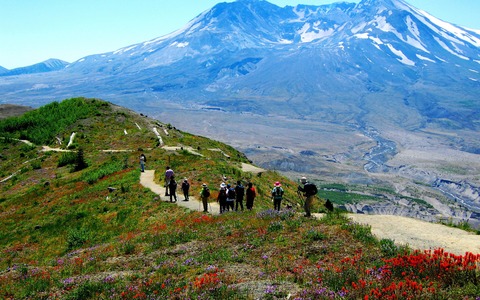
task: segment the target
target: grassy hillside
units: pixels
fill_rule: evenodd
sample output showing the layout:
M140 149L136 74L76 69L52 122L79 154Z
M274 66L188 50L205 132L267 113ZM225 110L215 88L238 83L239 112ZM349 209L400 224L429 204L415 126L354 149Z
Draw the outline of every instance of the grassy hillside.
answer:
M293 209L274 213L268 194L273 182L281 180L291 203L298 202L295 183L270 170L257 175L242 171L240 163L249 161L243 154L224 144L177 130L171 126L97 99L76 98L50 104L21 116L0 121L0 227L0 298L5 299L282 299L328 299L334 298L405 299L473 299L480 294L478 285L480 255L455 256L442 253L441 249L425 253L397 247L391 240L376 240L368 228L351 222L340 212L327 213L321 220L307 219ZM223 174L234 181L254 182L258 193L254 211L212 216L190 211L163 201L139 184L138 156L144 152L147 157L147 169L157 170L157 181L167 165L171 165L178 175L190 178L192 193L197 194L203 181L213 189L212 202ZM164 145L184 147L174 151L166 150L153 130L155 126ZM41 151L44 145L72 152ZM313 209L322 213L322 201L317 200ZM73 144L67 147L72 132L76 133ZM203 156L186 151L190 146ZM30 140L33 145L18 140Z

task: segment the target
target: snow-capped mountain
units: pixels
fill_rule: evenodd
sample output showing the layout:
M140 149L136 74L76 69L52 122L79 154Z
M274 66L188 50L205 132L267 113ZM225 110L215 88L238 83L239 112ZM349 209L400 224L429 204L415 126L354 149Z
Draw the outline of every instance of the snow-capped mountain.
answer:
M266 1L258 0L241 0L231 3L221 3L202 13L180 29L168 35L106 53L88 56L66 66L61 62L52 67L40 64L46 70L61 70L36 76L20 77L1 86L4 102L13 99L57 100L74 95L83 95L108 98L134 108L156 99L186 107L219 107L223 110L236 112L251 111L267 116L274 104L278 113L293 118L322 119L331 122L342 122L355 119L361 112L381 112L383 108L396 107L396 113L383 120L396 126L405 126L404 113L415 117L415 122L409 123L410 129L423 127L426 121L453 128L479 129L478 114L480 105L477 96L480 90L480 36L477 32L442 21L400 0L364 0L359 3L338 3L318 6L300 5L281 8ZM12 70L2 75L33 73L26 70ZM238 99L247 104L240 109L235 104ZM473 149L468 150L480 153L480 146Z
M316 98L316 104L332 97L342 98L338 91L355 89L357 94L377 92L393 87L407 96L426 90L418 86L433 88L446 86L469 95L479 87L480 35L476 32L444 22L399 0L366 0L356 4L341 3L319 6L278 7L266 1L243 0L231 3L222 3L201 14L181 29L166 36L98 55L88 56L68 66L68 73L96 75L108 81L108 76L114 76L120 90L130 93L139 90L150 92L174 93L179 101L192 99L192 93L206 95L197 100L216 99L232 95L232 89L243 99L265 95L302 102L305 97ZM352 102L352 93L346 93L346 101ZM416 84L413 90L408 86Z

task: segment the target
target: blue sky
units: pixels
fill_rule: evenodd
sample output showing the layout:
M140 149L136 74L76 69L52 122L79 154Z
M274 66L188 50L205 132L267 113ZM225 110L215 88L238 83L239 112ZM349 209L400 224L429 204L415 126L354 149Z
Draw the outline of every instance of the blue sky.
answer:
M0 0L0 66L10 69L30 65L52 58L56 58L71 62L88 55L113 51L119 48L162 36L182 27L195 16L221 2L233 2L229 0L114 0ZM471 28L480 29L480 0L406 0L411 4L445 21ZM339 1L333 0L270 0L270 2L280 6L302 4L320 5ZM358 0L344 0L348 2L358 2Z

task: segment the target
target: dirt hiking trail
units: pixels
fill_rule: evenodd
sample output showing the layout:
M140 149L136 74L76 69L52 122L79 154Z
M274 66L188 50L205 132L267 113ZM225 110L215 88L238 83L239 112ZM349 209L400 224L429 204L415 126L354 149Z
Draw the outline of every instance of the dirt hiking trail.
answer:
M140 184L158 195L162 201L169 202L171 197L165 195L165 187L155 182L155 170L146 170L143 172L141 172L140 180ZM193 211L198 211L203 212L203 205L196 196L201 191L197 191L190 189L189 201L183 201L184 199L181 189L177 189L177 202L173 203L178 205L189 209ZM213 203L211 198L209 202L208 213L215 215L218 215L220 210L218 203L214 202Z
M462 255L466 252L471 252L475 254L480 253L480 235L476 235L460 229L438 224L431 223L411 218L389 215L377 215L349 214L348 216L355 222L369 225L373 234L380 239L392 239L396 244L407 245L413 249L423 250L441 248L450 253ZM166 188L154 182L155 170L145 170L140 177L140 184L156 193L162 201L169 201L169 197L164 196ZM198 199L194 196L190 196L190 202L183 201L183 195L177 193L177 200L176 204L194 211L203 211L203 207ZM209 202L209 213L215 215L219 215L219 205L215 202ZM323 214L314 214L315 217L321 218ZM196 195L199 191L191 191L191 195Z

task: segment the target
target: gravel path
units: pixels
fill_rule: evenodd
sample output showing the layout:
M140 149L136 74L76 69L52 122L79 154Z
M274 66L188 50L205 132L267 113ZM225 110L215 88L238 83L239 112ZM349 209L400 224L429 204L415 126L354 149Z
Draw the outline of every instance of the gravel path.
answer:
M446 225L431 223L411 218L389 215L376 215L350 214L349 217L355 222L370 225L373 234L379 238L392 239L398 244L406 244L415 249L423 250L428 249L443 248L445 251L459 255L469 251L475 254L480 254L480 236L457 228L453 228Z
M161 200L165 201L169 201L169 197L165 196L165 186L158 184L154 181L155 175L155 170L145 170L145 172L142 172L140 178L140 184L145 187L151 190L159 196ZM189 201L183 201L183 193L177 189L177 202L174 204L190 209L190 210L203 212L203 206L199 200L194 196L200 192L198 191L190 190L190 194ZM218 203L214 202L209 202L209 213L214 215L218 215L220 209ZM212 201L212 199L209 200Z

